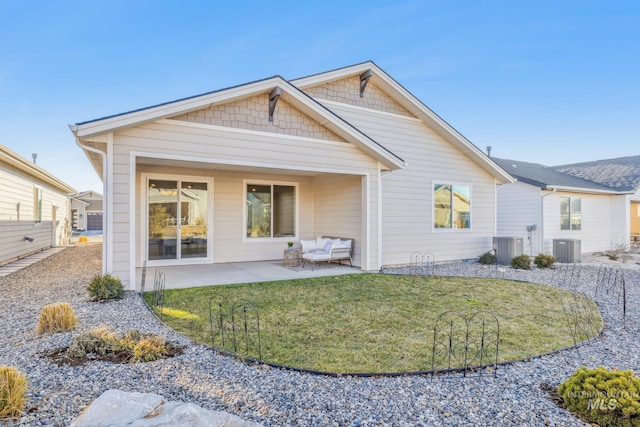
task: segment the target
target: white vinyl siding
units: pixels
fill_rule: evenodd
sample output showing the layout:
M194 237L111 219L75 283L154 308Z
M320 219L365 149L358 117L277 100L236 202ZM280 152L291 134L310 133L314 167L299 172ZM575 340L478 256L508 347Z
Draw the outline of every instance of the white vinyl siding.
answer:
M313 178L313 218L314 228L312 232L301 237L305 239L314 239L319 236L329 236L355 239L353 265L362 266L361 258L366 226L363 222L363 205L362 199L363 187L363 177L339 175L324 175ZM372 255L377 257L377 252L371 249ZM338 193L336 189L342 190ZM373 220L378 216L374 215Z
M395 171L382 177L382 265L407 264L412 252L431 252L440 261L474 258L491 248L491 240L495 233L495 183L494 178L418 119L409 118L393 114L351 107L343 104L331 103L328 107L408 163L403 169ZM472 228L462 233L450 233L434 232L432 186L433 182L452 183L473 183Z
M523 247L524 253L534 256L544 251L544 246L542 241L543 221L541 215L542 194L539 188L525 183L518 182L501 186L497 190L497 237L517 237L523 239ZM529 233L526 227L535 225L536 230Z
M581 243L581 252L588 253L612 249L615 245L625 241L628 237L624 231L624 225L617 220L623 207L619 201L625 198L621 196L597 195L563 193L556 193L544 199L545 231L545 253L553 253L553 239L579 239ZM561 230L560 223L560 196L573 197L580 197L581 201L582 222L580 230Z
M67 195L43 182L14 169L8 165L0 163L0 220L0 264L55 245L63 243L63 230L68 210L69 204ZM41 223L36 224L35 220L38 212L35 188L39 188L42 199L41 208ZM54 205L57 207L55 224L52 223ZM32 243L26 240L25 236L33 239Z
M140 210L143 202L140 195L144 188L140 178L142 173L207 176L214 179L213 263L281 259L286 242L275 239L259 242L244 241L245 227L242 213L245 208L244 181L292 182L298 187L298 236L305 239L314 236L314 193L325 176L348 181L350 187L336 185L326 189L351 213L355 210L359 216L356 221L344 222L340 210L327 217L327 224L332 222L338 226L327 229L326 233L357 238L362 245L364 239L360 237L364 223L360 201L362 197L362 180L368 181L374 195L370 199L370 204L376 202L378 162L351 144L294 137L251 131L226 130L217 126L199 125L164 120L116 133L113 138L113 273L121 278L126 285L130 282L130 260L136 260L136 266L141 267L144 257L142 239ZM132 152L143 159L135 166L135 236L130 236L129 220L131 209L129 188ZM165 157L171 165L154 166L157 157ZM368 207L366 211L374 211L371 222L375 226L377 208ZM130 253L130 239L135 239L135 256ZM378 238L374 230L370 242L377 242ZM152 153L153 158L144 159L146 153ZM374 248L368 251L375 257L377 253Z

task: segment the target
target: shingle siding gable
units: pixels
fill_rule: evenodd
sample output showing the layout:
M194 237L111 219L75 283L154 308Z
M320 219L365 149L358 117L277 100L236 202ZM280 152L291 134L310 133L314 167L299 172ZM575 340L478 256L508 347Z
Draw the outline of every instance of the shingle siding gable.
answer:
M409 111L394 100L371 81L367 85L362 98L360 96L360 81L358 76L352 76L344 79L329 82L313 87L305 88L303 91L313 98L328 100L380 111L397 114L409 117L414 117Z
M335 141L344 143L343 139L319 123L281 99L278 102L275 110L273 123L268 120L269 104L268 94L263 94L235 101L230 103L222 104L180 115L172 118L176 120L250 130L275 133Z

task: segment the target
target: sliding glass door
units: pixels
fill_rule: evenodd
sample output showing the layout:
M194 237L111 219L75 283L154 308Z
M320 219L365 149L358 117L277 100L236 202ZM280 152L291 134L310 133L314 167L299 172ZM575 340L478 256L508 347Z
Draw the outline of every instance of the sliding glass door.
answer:
M147 247L148 261L169 260L177 260L197 258L207 258L209 254L208 236L209 198L210 182L189 179L181 180L153 179L149 178L147 188L148 237Z

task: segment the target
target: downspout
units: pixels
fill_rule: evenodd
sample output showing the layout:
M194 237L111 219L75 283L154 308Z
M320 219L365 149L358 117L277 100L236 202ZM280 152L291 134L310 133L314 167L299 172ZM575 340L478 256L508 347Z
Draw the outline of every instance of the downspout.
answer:
M557 188L554 187L551 193L548 193L541 196L540 213L540 239L542 247L542 252L544 252L545 247L544 232L545 228L544 227L544 199L549 196L553 195L557 192Z
M103 249L103 263L102 270L103 274L108 274L111 263L111 255L107 249L107 242L109 233L107 222L107 212L105 210L109 203L107 191L108 187L107 159L105 153L95 148L81 144L80 139L76 136L75 138L77 146L81 149L87 151L100 155L102 159L103 165L103 216L102 220L103 234L102 251ZM70 130L76 135L77 129L77 126L73 125L69 125Z

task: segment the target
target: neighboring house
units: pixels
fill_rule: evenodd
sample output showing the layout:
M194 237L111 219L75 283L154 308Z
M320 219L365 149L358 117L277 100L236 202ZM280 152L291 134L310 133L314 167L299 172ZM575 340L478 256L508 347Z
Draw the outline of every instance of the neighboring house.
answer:
M553 253L554 240L562 239L579 240L580 251L585 253L617 249L629 246L637 219L640 196L640 156L552 167L532 163L496 158L492 158L518 181L498 188L498 203L497 222L498 236L523 237L524 253L531 255L542 253ZM633 166L625 168L616 168L615 164L630 160Z
M71 226L74 231L97 230L102 230L103 226L103 195L92 191L86 191L72 196L71 199Z
M340 236L355 239L354 264L366 271L378 271L383 265L408 264L413 252L431 252L438 261L473 258L490 249L495 230L496 185L513 182L511 176L371 61L291 81L278 76L122 114L70 125L71 130L105 184L104 209L106 220L103 269L120 277L129 289L135 289L136 268L143 266L183 265L281 259L287 241L313 238L321 235Z
M640 241L640 156L633 156L558 166L552 167L557 171L607 186L626 195L626 199L624 208L614 220L624 223L630 237L631 243L637 246Z
M1 144L0 146L0 265L50 247L65 243L70 231L68 224L70 200L69 195L76 192L74 189L36 165Z

